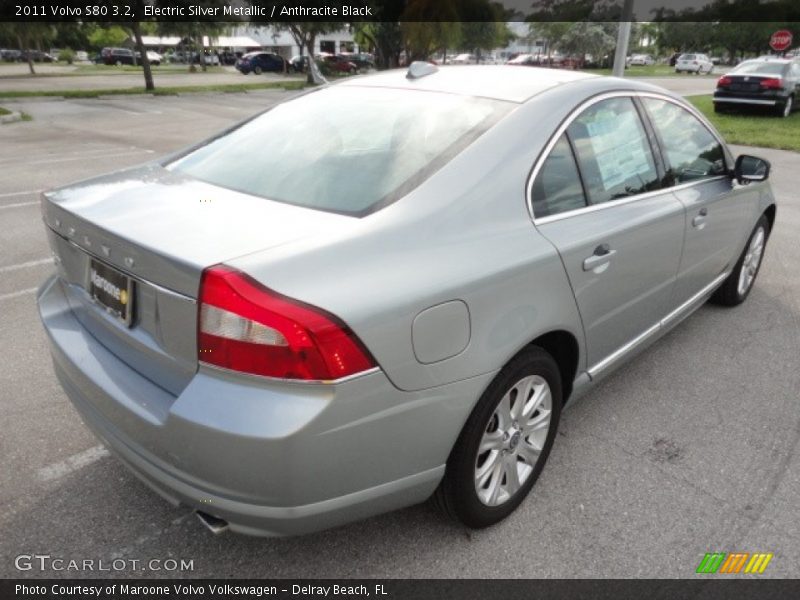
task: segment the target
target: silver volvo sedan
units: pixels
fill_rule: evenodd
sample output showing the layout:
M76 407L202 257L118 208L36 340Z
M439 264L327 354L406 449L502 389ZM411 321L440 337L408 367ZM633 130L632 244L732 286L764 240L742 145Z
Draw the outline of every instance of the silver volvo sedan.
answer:
M191 507L211 529L265 535L303 534L431 499L447 513L471 527L486 527L506 517L525 499L541 472L555 437L562 408L709 299L730 307L746 300L759 269L776 212L766 161L748 156L733 157L715 128L682 99L646 83L548 69L476 66L452 68L416 63L408 69L352 79L298 96L175 156L43 194L42 211L58 272L39 289L38 306L50 340L56 375L85 422L136 475L170 501Z

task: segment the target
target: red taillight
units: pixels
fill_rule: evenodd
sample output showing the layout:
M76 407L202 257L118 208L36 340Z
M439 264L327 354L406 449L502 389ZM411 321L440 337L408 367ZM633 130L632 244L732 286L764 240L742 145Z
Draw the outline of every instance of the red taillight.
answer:
M320 309L286 297L263 286L245 274L229 267L215 266L204 271L199 294L198 355L199 361L236 371L278 378L308 380L333 380L352 375L375 367L375 361L350 329L336 317Z
M766 89L782 89L782 80L775 78L770 78L761 80L760 86Z
M722 87L730 85L732 83L732 79L731 78L726 76L721 76L723 77L720 77L717 83L717 87Z

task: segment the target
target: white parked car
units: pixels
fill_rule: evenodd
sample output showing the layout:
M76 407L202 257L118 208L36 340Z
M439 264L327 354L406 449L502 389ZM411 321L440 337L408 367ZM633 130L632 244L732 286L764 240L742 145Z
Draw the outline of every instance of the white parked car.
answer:
M629 65L634 66L645 66L654 65L655 61L651 55L647 54L636 54L631 57Z
M708 74L712 72L713 68L713 63L707 55L703 54L693 54L683 54L678 57L675 66L675 72L679 73L683 72L699 74Z
M464 53L456 56L449 61L449 64L473 64L477 61L474 55L468 53Z
M148 61L151 65L160 65L164 60L163 56L157 52L151 50L147 50L146 54Z

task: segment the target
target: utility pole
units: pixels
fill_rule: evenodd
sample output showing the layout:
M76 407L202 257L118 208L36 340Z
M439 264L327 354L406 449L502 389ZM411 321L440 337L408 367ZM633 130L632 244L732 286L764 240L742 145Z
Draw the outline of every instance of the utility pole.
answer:
M612 75L616 77L623 77L624 73L629 42L632 23L633 7L634 0L625 0L620 21Z

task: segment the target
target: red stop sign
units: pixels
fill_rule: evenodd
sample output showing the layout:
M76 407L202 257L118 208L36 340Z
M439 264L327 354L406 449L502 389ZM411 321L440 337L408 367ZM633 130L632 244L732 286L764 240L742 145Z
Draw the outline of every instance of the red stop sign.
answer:
M773 33L769 43L771 48L777 52L781 52L787 49L791 46L793 37L791 32L787 30L780 30Z

